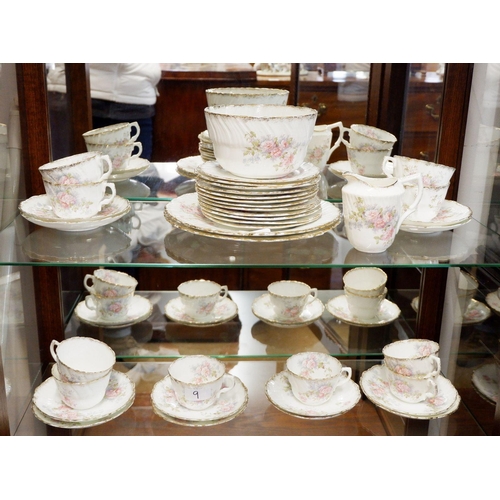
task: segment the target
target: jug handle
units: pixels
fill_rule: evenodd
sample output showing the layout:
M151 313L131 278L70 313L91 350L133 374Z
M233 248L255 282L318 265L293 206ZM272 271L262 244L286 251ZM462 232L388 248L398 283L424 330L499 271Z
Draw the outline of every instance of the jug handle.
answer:
M421 173L417 173L398 179L403 183L417 181L418 191L417 195L415 199L405 212L404 212L400 218L396 229L396 233L398 232L403 221L412 213L416 210L416 208L422 197L423 191L423 184L422 177Z

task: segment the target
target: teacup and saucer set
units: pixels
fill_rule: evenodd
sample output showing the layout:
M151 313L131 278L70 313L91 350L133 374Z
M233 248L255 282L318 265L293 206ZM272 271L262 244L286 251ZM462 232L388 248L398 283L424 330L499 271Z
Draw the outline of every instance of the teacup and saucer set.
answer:
M255 316L268 325L284 328L292 328L309 325L321 317L324 311L324 306L320 299L316 297L317 289L309 287L306 283L290 280L282 280L271 283L268 287L268 292L255 299L252 304L252 311Z
M440 374L441 365L439 355L439 343L424 339L408 339L394 342L385 346L383 350L384 360L381 365L375 365L362 373L360 381L361 389L370 401L377 406L389 412L403 417L426 420L445 417L456 411L459 406L461 399L456 389L450 381Z
M135 294L137 282L132 276L120 271L100 268L84 277L84 286L90 294L75 307L75 316L82 322L93 326L107 328L121 328L135 324L145 320L152 314L153 307L150 301L145 297Z
M190 280L179 285L178 290L179 296L169 301L165 307L165 314L169 319L178 323L190 326L204 327L215 326L226 322L234 318L238 315L238 309L236 304L228 295L228 289L226 285L222 286L210 280L199 279L197 280Z
M126 374L113 369L115 354L113 350L103 342L87 337L72 337L61 342L53 340L49 348L56 364L52 365L51 376L35 389L32 402L32 409L36 417L47 425L68 429L81 429L96 426L118 417L131 407L135 399L135 385Z
M344 288L344 294L334 297L327 302L326 309L337 319L347 324L355 326L376 327L389 324L398 318L401 312L396 304L386 299L387 291L386 285L387 275L382 269L373 267L358 267L350 270L343 276Z
M361 395L359 387L352 379L352 369L344 366L335 358L326 353L312 352L302 352L289 357L283 371L273 376L266 384L265 392L268 399L278 410L295 417L313 420L334 418L350 410L359 402Z
M177 359L169 366L168 375L154 385L151 395L152 406L155 413L165 420L178 425L197 427L217 425L232 420L244 411L248 403L248 391L239 378L225 371L225 366L217 359L202 355L192 355Z
M117 195L115 186L109 179L113 170L109 157L98 152L89 152L62 158L38 167L42 178L46 194L33 196L19 203L19 211L24 218L37 225L62 231L90 231L114 222L129 212L131 208L129 201Z

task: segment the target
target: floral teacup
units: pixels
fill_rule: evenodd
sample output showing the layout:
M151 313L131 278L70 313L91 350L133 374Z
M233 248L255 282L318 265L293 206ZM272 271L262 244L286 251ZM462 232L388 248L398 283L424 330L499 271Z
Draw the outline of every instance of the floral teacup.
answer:
M181 283L178 287L178 292L186 315L194 319L204 319L212 313L217 303L227 297L228 289L227 285L222 286L215 282L208 280L201 279L197 280L192 280Z
M277 320L285 321L298 318L301 314L308 303L316 297L317 293L317 289L311 287L305 283L291 280L282 280L271 283L268 287L269 297Z
M384 362L386 367L393 372L409 377L419 377L426 376L432 373L440 371L441 367L440 357L438 357L439 349L439 344L433 341L425 339L408 339L390 343L383 348Z
M97 317L101 320L112 322L115 322L123 320L127 317L129 310L130 304L135 294L131 293L123 296L105 297L97 295L89 295L85 297L85 304L87 308L96 312Z
M391 393L400 400L409 403L416 403L424 401L426 399L435 397L437 393L437 381L438 371L422 377L412 377L399 374L390 370L386 370Z
M124 144L136 141L140 132L140 125L136 122L124 122L94 129L87 131L83 135L85 142L104 145L109 144Z
M110 298L127 295L134 292L138 283L136 279L129 275L120 271L100 268L95 270L93 274L87 274L84 278L84 287L92 294ZM90 281L93 285L88 285Z

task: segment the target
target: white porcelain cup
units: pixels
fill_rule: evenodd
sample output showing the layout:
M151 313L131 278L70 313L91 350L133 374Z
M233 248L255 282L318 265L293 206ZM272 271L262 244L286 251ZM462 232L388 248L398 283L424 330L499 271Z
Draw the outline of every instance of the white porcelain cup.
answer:
M350 145L354 148L362 150L387 150L391 151L397 139L394 135L384 130L371 126L363 124L353 124L350 128L342 127L342 138L347 130L349 133L349 143L344 138L342 142L346 145Z
M85 303L88 309L95 311L98 318L105 321L115 322L124 320L127 316L129 311L130 305L135 294L130 293L122 296L106 297L100 296L95 294L89 295L85 297Z
M418 403L430 398L436 397L437 392L437 378L440 373L436 372L420 377L415 377L405 376L390 370L386 370L390 390L393 395L400 400L407 403Z
M116 360L114 351L106 344L96 339L85 337L75 336L62 341L52 340L50 347L50 351L53 358L57 365L59 373L62 379L66 381L80 383L98 379L110 372Z
M227 297L228 289L227 285L222 285L210 280L199 279L187 281L180 284L177 289L186 314L191 317L197 319L201 319L205 318L212 313L217 303Z
M87 274L84 278L84 286L90 293L98 296L111 298L115 297L128 295L135 292L136 287L138 283L135 278L123 272L109 269L97 269L91 274Z
M360 295L344 290L349 310L353 316L353 317L365 320L375 318L379 312L381 305L387 294L387 290L385 287L383 291L379 296L369 297Z
M302 352L294 355L287 359L283 373L289 381L292 389L293 394L297 400L304 404L314 406L320 405L330 400L336 388L344 384L350 380L352 376L352 371L350 367L343 367L341 363L335 358L328 354L315 352Z
M267 288L272 306L277 319L280 320L292 320L299 317L308 303L316 298L317 294L317 289L311 287L305 283L292 280L281 280L269 284Z
M474 276L467 272L461 270L460 273L458 283L458 297L459 305L462 315L464 315L469 307L474 297L477 292L479 285L478 281Z
M385 157L390 154L391 150L389 149L367 149L357 148L349 144L344 142L346 147L347 155L351 168L353 172L368 177L385 177L383 169L383 162Z
M177 401L183 406L192 410L203 410L215 404L220 395L231 390L234 386L234 378L225 373L225 365L218 360L214 358L202 355L194 355L177 359L170 365L168 370L171 381L172 388L175 393Z
M422 377L441 370L441 362L439 356L439 344L433 341L425 339L407 339L394 342L387 345L383 348L384 362L386 367L391 371L405 376L414 377Z
M104 207L112 202L116 195L116 189L114 183L104 182L81 184L57 184L43 180L44 186L54 213L58 217L64 220L81 219L89 218L99 213Z
M392 157L388 156L384 159L383 166L384 173L389 176L393 176L399 178L418 173L422 174L422 179L424 187L439 186L443 186L449 184L456 169L445 165L438 164L424 160L396 155Z
M59 373L57 364L53 364L51 371L51 375L55 380L60 397L65 405L76 410L83 410L91 408L97 405L104 399L109 382L111 371L99 378L88 382L71 382L65 381Z
M109 156L101 154L98 150L65 157L43 165L38 169L44 181L56 184L80 184L97 183L107 180L112 172L113 168Z
M407 217L407 221L428 222L435 218L438 214L445 200L450 184L448 184L441 186L423 186L422 195L420 200L416 207L415 211ZM404 204L408 206L414 201L418 194L418 190L415 185L405 184L405 191Z
M109 144L124 144L136 141L140 133L140 125L136 122L124 122L94 129L88 131L83 134L83 137L86 143L89 142L93 144L100 144L104 145Z
M87 142L86 144L88 151L98 151L108 156L111 160L114 172L127 168L132 159L139 158L142 153L143 148L141 142L133 142L122 144L111 144L105 145ZM138 150L134 153L133 153L135 149Z
M250 104L259 104L286 105L289 97L289 91L284 89L280 89L253 87L224 87L220 88L211 88L206 90L206 97L208 106L225 105Z
M343 277L344 289L346 291L360 296L371 297L377 297L383 293L387 282L387 274L382 269L375 267L356 267L346 272Z

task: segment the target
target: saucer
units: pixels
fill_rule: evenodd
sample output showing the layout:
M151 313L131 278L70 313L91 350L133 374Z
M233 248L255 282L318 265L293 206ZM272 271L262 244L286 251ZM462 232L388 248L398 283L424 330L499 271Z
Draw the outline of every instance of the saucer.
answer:
M392 395L389 386L385 372L386 370L385 366L379 365L375 365L361 374L360 385L363 392L372 403L381 408L391 413L398 415L402 417L425 420L437 418L442 418L451 414L456 411L460 403L460 396L455 388L448 379L440 375L437 380L437 395L422 402L416 403L410 403L404 402Z
M343 174L347 172L347 173L351 173L352 171L351 165L349 160L343 160L341 161L337 161L329 165L328 166L328 170L332 173L338 177L343 178Z
M273 307L271 303L269 294L265 293L253 301L252 307L252 311L254 315L265 323L274 326L286 328L292 328L309 325L321 317L324 311L324 306L320 299L316 298L311 298L298 318L294 318L279 320L276 318Z
M131 178L140 174L149 168L150 163L147 159L141 158L131 158L128 164L125 168L113 171L110 176L109 179L110 182L118 182L126 180Z
M376 327L389 324L398 318L401 312L399 307L394 303L386 299L382 301L379 312L374 318L368 319L363 319L353 316L349 309L346 296L343 294L330 299L326 305L327 310L336 318L347 324L355 326Z
M500 298L498 295L497 291L495 291L488 294L487 295L485 299L488 305L495 313L500 314Z
M118 321L108 320L97 318L96 311L88 308L85 301L81 301L75 308L75 315L79 321L96 327L113 328L120 328L132 325L140 322L148 318L152 313L153 307L150 301L146 298L139 295L134 295L129 306L129 310L127 316Z
M176 168L178 173L183 176L189 178L197 178L197 171L198 167L202 165L206 161L199 155L197 156L192 156L181 159L177 161Z
M496 405L498 401L499 384L497 367L495 363L488 363L473 371L472 378L472 384L479 394L485 398L489 402Z
M216 425L231 420L244 411L248 403L248 390L238 377L228 374L230 377L234 377L234 387L230 390L220 395L215 404L203 410L192 410L184 407L178 403L171 385L170 375L168 375L154 385L151 395L151 399L153 408L158 415L166 420L182 425L191 426L199 426Z
M478 324L484 321L490 317L491 313L490 308L481 302L474 299L472 299L470 304L465 313L461 321L465 325ZM415 312L418 312L419 304L419 295L412 300L411 305Z
M117 220L126 214L131 210L130 202L126 199L119 196L115 196L111 203L107 205L98 213L90 217L83 219L62 219L54 214L48 195L35 195L19 204L19 210L22 216L29 221L39 226L46 227L63 231L86 231L93 230L111 223Z
M358 384L351 380L336 388L330 400L320 405L314 406L304 404L297 400L293 394L289 382L283 373L281 372L272 377L266 384L266 395L269 401L279 410L294 417L310 419L324 419L333 418L345 413L354 407L359 401L361 397L361 393Z
M216 304L211 314L207 315L205 319L194 318L186 313L180 297L170 300L165 307L165 315L171 320L184 325L204 327L218 325L226 322L237 316L238 312L237 306L230 298L226 297Z
M55 379L50 377L35 389L33 397L33 410L36 417L48 424L56 427L69 428L84 428L98 425L113 419L124 413L133 404L135 397L135 385L125 373L112 370L110 379L104 399L94 407L83 410L75 410L65 405L60 398Z

